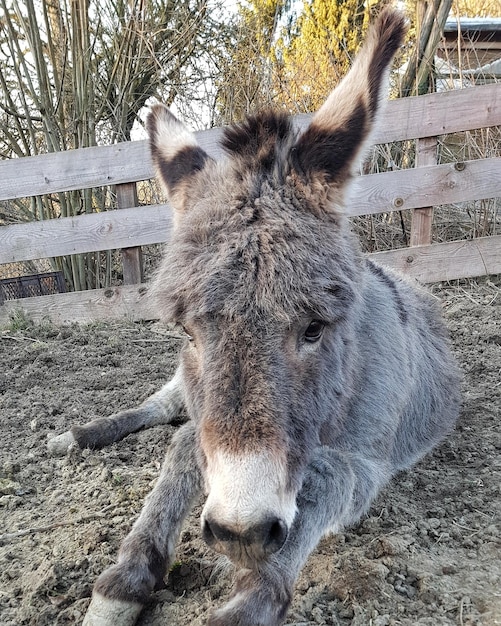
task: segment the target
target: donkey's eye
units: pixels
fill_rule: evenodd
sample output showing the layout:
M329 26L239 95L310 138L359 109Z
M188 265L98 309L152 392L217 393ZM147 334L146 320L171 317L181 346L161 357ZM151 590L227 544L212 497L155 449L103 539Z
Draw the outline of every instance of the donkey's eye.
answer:
M192 335L183 327L183 330L186 335L186 339L187 338L189 342L193 342L194 340Z
M193 337L184 325L180 324L179 325L179 326L183 333L185 334L188 341L193 342Z
M304 334L305 341L312 343L316 342L322 337L323 331L325 327L325 323L320 320L311 321Z

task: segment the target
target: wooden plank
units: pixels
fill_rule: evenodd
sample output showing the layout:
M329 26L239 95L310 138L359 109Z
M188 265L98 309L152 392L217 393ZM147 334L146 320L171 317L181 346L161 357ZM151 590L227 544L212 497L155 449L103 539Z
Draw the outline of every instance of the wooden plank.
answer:
M156 317L152 311L150 301L147 296L147 288L145 284L139 285L66 293L13 300L7 300L0 308L0 325L8 325L11 315L20 312L36 322L40 322L47 318L57 325L76 322L83 323L88 323L98 320L104 321L126 319L130 321L148 320Z
M372 144L380 144L403 140L437 136L480 128L493 127L501 124L501 82L485 85L388 101L382 111L378 126L372 137ZM294 117L297 126L303 130L312 119L312 114L302 114Z
M64 191L142 181L152 178L154 174L147 141L143 140L104 146L99 146L0 161L0 200L12 199L54 193L58 191ZM197 133L198 141L210 155L217 157L222 157L222 151L218 143L222 131L218 128Z
M411 246L431 244L432 236L433 206L426 207L414 210L412 215L410 241ZM416 140L416 167L436 165L437 157L437 147L438 143L436 137L428 137Z
M128 285L139 284L143 282L143 274L142 251L140 246L122 248L123 284ZM117 205L118 209L131 208L138 206L138 200L136 183L124 183L116 186Z
M92 147L17 159L0 161L0 200L4 200L78 189L126 183L149 179L154 175L146 140L105 146ZM382 114L379 129L374 135L372 143L383 143L438 135L492 126L501 125L501 83L389 101ZM218 142L223 130L218 128L196 133L200 145L214 158L221 158L222 152ZM311 119L311 115L298 115L294 120L299 128L305 128Z
M486 159L388 172L363 176L356 179L351 194L351 199L348 203L347 214L352 216L370 214L398 209L411 209L481 199L498 197L501 192L501 157Z
M152 167L145 141L139 142L126 142L108 146L92 147L7 160L0 163L0 200L19 198L71 190L111 185L145 179L151 177ZM134 169L137 176L131 176Z
M451 242L374 253L370 256L377 262L391 267L424 283L454 280L461 278L468 278L501 273L501 235Z
M0 325L8 324L11 315L18 311L37 322L48 318L56 324L79 322L88 323L97 320L116 320L125 319L133 321L152 319L156 317L147 295L147 285L132 286L59 294L6 301L0 308ZM425 283L501 273L501 235L465 241L459 241L374 253L369 256L379 263L392 267Z
M129 247L133 244L139 246L165 242L172 227L172 215L169 205L153 205L118 210L59 219L0 226L0 264L80 253Z
M501 83L493 84L393 100L383 109L378 129L373 138L373 144L436 136L463 131L501 125Z
M96 251L162 243L167 240L172 227L172 214L169 205L152 205L59 219L0 226L0 263L8 263ZM497 197L501 194L501 157L460 163L411 169L363 176L356 179L346 213L351 216L369 214L400 209L412 209L470 200Z

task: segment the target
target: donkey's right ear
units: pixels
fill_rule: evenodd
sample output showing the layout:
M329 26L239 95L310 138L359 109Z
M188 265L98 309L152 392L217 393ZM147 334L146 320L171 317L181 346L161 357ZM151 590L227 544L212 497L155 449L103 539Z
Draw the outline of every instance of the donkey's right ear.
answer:
M365 42L357 56L349 72L332 92L324 104L314 116L310 125L299 138L291 155L294 169L310 183L317 181L324 185L324 188L343 190L355 169L362 151L368 143L379 112L387 96L389 70L393 57L403 41L407 26L405 15L389 7L382 11L376 21L368 31Z
M193 134L163 105L158 104L151 107L146 123L152 160L157 175L168 195L169 200L178 216L186 210L190 194L190 184L197 173L204 169L211 159L207 154L198 144Z

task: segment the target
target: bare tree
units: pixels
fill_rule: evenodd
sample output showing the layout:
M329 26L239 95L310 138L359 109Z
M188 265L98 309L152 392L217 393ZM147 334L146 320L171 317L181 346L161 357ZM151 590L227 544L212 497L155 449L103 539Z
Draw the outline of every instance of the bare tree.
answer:
M453 0L419 0L416 5L416 41L404 74L400 82L400 91L402 96L417 95L428 92L430 78L433 71L434 59L438 45L443 33L446 20L450 12Z
M192 101L200 84L214 70L210 58L215 29L223 30L223 25L217 22L219 0L24 0L0 0L0 114L0 157L11 158L128 140L139 112L149 97L157 96L169 104L176 99ZM114 199L107 189L95 189L64 193L20 201L3 211L4 218L21 220L73 215L108 209ZM62 268L69 283L75 289L103 286L110 282L111 259L97 253L53 260L56 266Z

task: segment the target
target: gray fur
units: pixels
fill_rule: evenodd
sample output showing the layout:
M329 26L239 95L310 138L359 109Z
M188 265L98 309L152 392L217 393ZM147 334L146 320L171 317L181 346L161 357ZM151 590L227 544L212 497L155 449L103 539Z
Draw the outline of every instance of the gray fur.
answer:
M141 603L145 602L149 595L161 581L174 555L175 544L185 518L192 506L195 498L201 493L201 474L196 461L195 433L193 423L184 424L173 438L163 465L160 477L153 490L147 498L140 516L120 548L117 564L105 571L99 578L95 586L95 591L105 597Z
M387 9L368 35L368 41L347 78L329 98L305 133L297 138L285 116L267 113L226 131L224 142L229 159L215 164L197 147L192 135L160 105L154 108L148 120L153 159L175 210L175 232L152 288L160 316L183 325L188 335L176 379L137 409L71 432L80 445L103 445L139 427L172 420L183 399L190 419L173 439L159 480L119 554L118 563L99 576L86 623L118 626L116 614L134 615L167 572L184 519L197 495L204 489L208 496L202 517L203 535L211 546L228 555L238 568L234 592L228 603L209 617L210 626L276 626L284 621L299 571L322 536L359 520L380 490L395 474L423 457L453 428L459 409L459 377L435 300L391 271L371 263L360 253L341 208L354 164L377 116L385 73L405 30L402 16Z

